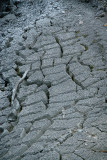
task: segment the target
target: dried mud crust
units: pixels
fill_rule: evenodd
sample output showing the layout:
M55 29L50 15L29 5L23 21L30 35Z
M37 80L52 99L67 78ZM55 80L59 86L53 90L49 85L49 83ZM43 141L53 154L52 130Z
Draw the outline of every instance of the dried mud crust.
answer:
M107 127L106 123L107 113L107 31L105 24L100 18L96 20L95 11L89 4L83 4L77 1L57 1L47 1L39 3L38 10L32 10L34 6L30 3L26 2L27 5L23 5L16 11L21 13L20 18L13 17L13 19L6 24L3 20L0 35L1 46L0 51L0 134L0 160L36 160L72 160L106 160L107 144ZM45 6L45 7L41 14L40 6Z

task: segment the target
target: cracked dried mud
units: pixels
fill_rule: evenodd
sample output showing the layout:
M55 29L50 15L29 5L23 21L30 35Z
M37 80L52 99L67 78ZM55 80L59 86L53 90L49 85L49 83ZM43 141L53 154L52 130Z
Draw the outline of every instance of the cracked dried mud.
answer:
M107 28L104 24L103 18L95 18L95 8L92 8L91 5L72 0L61 1L55 0L45 0L43 1L37 1L37 6L35 1L30 2L24 1L20 3L15 16L14 14L10 14L0 19L1 24L0 29L0 102L0 159L3 160L83 160L107 160ZM13 90L17 86L15 95L13 99L12 98Z

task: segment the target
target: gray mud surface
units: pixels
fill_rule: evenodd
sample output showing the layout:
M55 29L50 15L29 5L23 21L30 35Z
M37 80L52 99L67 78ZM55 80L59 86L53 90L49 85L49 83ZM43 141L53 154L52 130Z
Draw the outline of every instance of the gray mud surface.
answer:
M96 17L96 9L91 7L91 5L80 2L76 0L44 0L30 1L26 0L18 4L18 7L15 14L11 13L0 19L0 160L107 160L107 16L100 18ZM16 92L13 100L12 100L14 89L17 86ZM24 79L20 82L21 78Z

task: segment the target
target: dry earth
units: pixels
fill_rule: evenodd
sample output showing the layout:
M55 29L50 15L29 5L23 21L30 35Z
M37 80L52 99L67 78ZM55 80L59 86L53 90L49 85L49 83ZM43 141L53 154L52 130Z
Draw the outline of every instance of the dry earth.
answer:
M40 0L31 2L25 1L19 4L15 14L9 14L0 19L0 103L0 159L3 160L81 160L107 160L107 23L107 17L101 18L96 17L96 9L92 8L91 5L78 2L77 0L52 0L38 1ZM14 89L16 86L16 95Z

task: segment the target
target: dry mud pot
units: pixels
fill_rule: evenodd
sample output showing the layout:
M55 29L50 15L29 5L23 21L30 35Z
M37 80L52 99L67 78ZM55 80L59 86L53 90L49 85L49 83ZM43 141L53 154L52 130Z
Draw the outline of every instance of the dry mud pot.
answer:
M90 3L84 3L77 0L37 0L27 1L23 0L17 4L0 18L0 159L3 160L82 160L107 160L107 19L106 12L104 12L98 16L97 8L93 8Z

